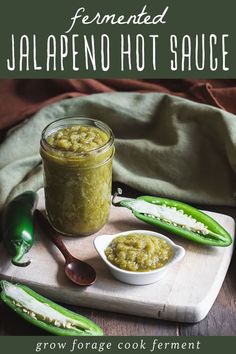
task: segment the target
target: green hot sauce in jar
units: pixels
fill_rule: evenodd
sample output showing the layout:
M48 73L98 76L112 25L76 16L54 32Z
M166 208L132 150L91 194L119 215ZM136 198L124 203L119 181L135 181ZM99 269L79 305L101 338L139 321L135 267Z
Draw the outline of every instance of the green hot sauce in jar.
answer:
M112 132L108 126L102 122L87 118L63 118L52 123L45 128L42 133L41 144L41 154L43 161L44 173L46 210L49 220L54 228L61 233L70 236L83 236L92 234L98 231L106 222L109 214L111 201L112 165L112 161L114 153L114 137Z

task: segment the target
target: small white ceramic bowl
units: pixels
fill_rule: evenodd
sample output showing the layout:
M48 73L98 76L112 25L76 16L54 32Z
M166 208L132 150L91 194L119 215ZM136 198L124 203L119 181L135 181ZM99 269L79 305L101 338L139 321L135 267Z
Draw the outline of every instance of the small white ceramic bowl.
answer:
M146 230L129 230L131 231L122 232L117 234L111 235L105 235L97 236L94 241L94 245L98 253L103 260L107 265L112 275L117 279L123 282L134 285L145 285L153 283L159 281L166 273L168 269L183 258L185 254L185 251L183 247L177 245L164 235L154 232ZM117 267L108 261L105 254L105 250L112 240L118 236L125 236L132 233L141 234L145 234L157 237L165 240L172 246L174 251L173 256L168 263L161 268L155 270L144 272L136 272L124 270Z

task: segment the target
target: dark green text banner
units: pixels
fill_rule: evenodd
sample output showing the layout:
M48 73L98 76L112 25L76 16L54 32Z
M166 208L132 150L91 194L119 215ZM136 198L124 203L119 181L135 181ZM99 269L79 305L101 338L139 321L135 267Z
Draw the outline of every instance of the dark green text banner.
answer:
M181 78L185 77L212 78L236 78L236 51L235 0L226 0L222 1L208 0L137 0L133 1L121 0L117 1L111 0L43 0L39 1L25 0L17 1L1 1L0 20L0 77L27 78L51 78L56 77L79 78L92 77L97 78L116 77L163 78Z
M189 353L210 354L208 353L221 354L224 352L230 354L235 352L236 337L129 337L95 337L91 338L79 337L49 337L1 337L1 348L3 353L14 354L20 350L26 354L40 353L43 354L60 354L81 353L85 354L102 353L106 354L111 353L113 354L126 353L130 354L135 353L161 353L169 354L184 353Z

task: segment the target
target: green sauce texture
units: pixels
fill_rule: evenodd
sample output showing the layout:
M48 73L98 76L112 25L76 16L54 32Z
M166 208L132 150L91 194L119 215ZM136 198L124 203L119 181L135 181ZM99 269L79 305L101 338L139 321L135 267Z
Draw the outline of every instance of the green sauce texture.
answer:
M154 270L162 267L172 258L173 254L173 247L169 243L162 239L157 237L146 234L132 233L126 236L119 236L112 240L112 241L105 251L105 254L108 260L114 265L122 269L130 271L139 272L144 272Z
M95 127L86 126L80 125L76 125L78 126L73 126L58 130L57 132L53 133L47 138L47 142L54 148L59 149L63 151L67 151L79 153L84 153L98 148L106 144L109 138L107 134L100 129Z
M114 145L112 144L104 149L110 137L106 132L99 128L87 125L76 125L67 127L58 130L49 135L46 140L48 145L47 149L41 149L41 153L43 160L44 170L46 210L50 221L55 228L59 231L70 236L82 236L92 234L99 230L106 222L109 214L111 195L112 169L112 159L114 152Z

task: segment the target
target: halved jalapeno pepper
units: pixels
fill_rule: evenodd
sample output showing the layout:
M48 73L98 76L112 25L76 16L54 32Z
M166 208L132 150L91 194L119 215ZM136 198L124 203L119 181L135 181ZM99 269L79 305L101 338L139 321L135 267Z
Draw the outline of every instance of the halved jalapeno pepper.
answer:
M201 211L185 203L174 200L149 196L141 196L136 199L123 199L116 202L115 201L116 196L121 194L121 190L118 190L118 192L114 194L112 202L114 206L121 206L130 209L137 218L147 223L161 228L167 231L181 236L192 241L202 244L213 246L222 246L220 247L228 246L232 243L232 239L229 233L216 221L208 215Z
M66 336L99 336L103 335L102 329L93 322L87 318L71 311L38 294L26 286L22 285L15 285L7 281L3 280L0 284L2 288L1 299L20 316L30 323L55 335Z

